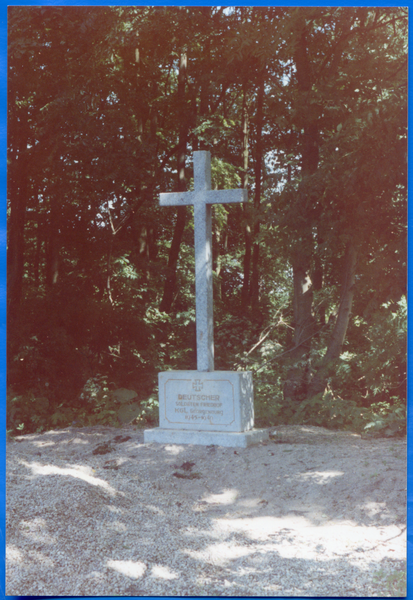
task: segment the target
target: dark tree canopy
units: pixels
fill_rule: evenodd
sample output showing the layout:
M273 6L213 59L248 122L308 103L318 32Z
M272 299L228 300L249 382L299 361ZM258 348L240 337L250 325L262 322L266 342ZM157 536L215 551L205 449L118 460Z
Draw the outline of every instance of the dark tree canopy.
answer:
M190 207L160 209L158 199L161 192L191 189L193 150L211 151L213 183L217 188L247 187L250 201L245 207L215 206L213 225L215 338L216 369L250 369L254 373L257 422L263 426L284 422L305 422L331 427L370 428L393 433L404 429L406 394L407 98L407 9L398 7L74 7L11 6L8 14L8 429L28 431L69 423L149 421L156 419L156 373L162 369L196 369L195 342L193 223Z

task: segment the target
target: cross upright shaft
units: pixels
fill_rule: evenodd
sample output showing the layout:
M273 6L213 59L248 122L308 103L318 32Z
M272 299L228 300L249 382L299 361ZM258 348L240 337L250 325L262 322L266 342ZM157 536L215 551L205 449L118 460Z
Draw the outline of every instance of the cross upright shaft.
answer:
M247 201L247 190L243 189L225 190L211 190L211 156L209 151L196 151L194 155L194 192L160 193L160 206L183 205L194 205L195 259L196 315L197 363L197 371L214 371L214 365L213 310L212 249L212 228L211 205L215 203L238 203Z

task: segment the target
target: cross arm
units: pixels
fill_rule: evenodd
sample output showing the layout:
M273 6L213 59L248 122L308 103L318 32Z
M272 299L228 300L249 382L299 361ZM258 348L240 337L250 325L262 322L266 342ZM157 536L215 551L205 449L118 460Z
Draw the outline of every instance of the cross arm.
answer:
M234 203L247 202L248 198L248 193L246 189L232 189L228 190L217 190L202 192L203 197L205 197L204 203L209 204Z
M247 202L248 196L247 190L243 189L234 189L230 190L215 190L203 191L167 193L160 193L160 206L185 205L194 205L195 202L200 204L233 203Z
M160 206L188 205L193 205L195 200L196 194L195 192L176 192L172 193L160 193Z

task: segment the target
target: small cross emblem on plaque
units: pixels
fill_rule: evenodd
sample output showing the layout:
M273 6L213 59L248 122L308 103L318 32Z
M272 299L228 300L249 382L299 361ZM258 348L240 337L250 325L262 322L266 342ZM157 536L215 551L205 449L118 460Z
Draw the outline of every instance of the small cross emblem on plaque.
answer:
M203 383L198 379L197 379L193 382L192 386L195 392L196 391L201 391L203 387Z

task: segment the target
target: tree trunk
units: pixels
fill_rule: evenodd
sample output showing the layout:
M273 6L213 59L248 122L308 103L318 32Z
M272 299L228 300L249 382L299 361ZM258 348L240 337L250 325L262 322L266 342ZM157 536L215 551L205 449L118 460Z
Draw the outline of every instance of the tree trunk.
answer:
M14 151L13 163L8 174L8 192L10 200L10 215L8 221L8 228L9 234L7 260L7 270L8 290L7 299L9 324L14 323L18 316L20 303L22 298L24 267L24 248L25 244L24 235L29 188L29 152L27 148L29 133L27 114L23 108L19 121L13 125L17 133L16 138L18 144Z
M300 402L306 397L310 376L308 357L311 342L310 338L316 332L316 323L312 312L313 296L313 285L310 274L311 259L313 244L312 225L308 217L308 226L303 227L292 262L293 270L293 275L294 343L294 349L290 355L296 364L289 370L284 387L284 398L289 401ZM309 118L304 125L301 150L301 170L303 179L314 173L318 166L319 157L318 150L318 122ZM302 99L311 89L312 82L311 73L311 65L308 59L305 21L301 23L302 30L298 38L295 52L296 74L299 93ZM306 218L305 211L306 200L302 186L298 191L301 197L302 215Z
M213 246L214 265L213 270L215 271L216 279L216 285L214 293L214 297L218 300L223 300L223 291L225 288L222 278L222 256L226 254L228 241L228 214L225 209L224 223L222 226L215 220L214 230L215 238Z
M177 218L168 260L168 264L163 296L160 306L160 310L168 313L172 311L172 306L176 291L176 274L179 252L186 221L187 209L184 205L177 208ZM186 113L185 98L187 56L183 52L180 57L180 66L178 78L178 95L179 117L179 138L177 154L178 182L177 191L186 191L185 168L186 151L188 132L188 121Z
M320 255L320 249L324 241L318 233L317 236L317 251L314 257L314 265L312 275L313 288L315 292L321 291L323 287L324 268L322 258ZM326 324L326 309L328 302L324 299L317 307L316 316L318 321L318 325L322 326Z
M48 227L46 250L45 280L46 286L50 287L57 283L59 275L59 224L58 207L56 203L56 199L52 197L50 201L51 202L50 215L50 221Z
M241 308L244 309L247 307L249 298L250 274L251 264L252 240L252 235L250 223L250 212L248 204L244 204L242 208L244 215L244 225L245 249L243 267L243 283L241 293ZM244 81L243 90L242 123L243 141L243 160L242 183L242 188L247 189L248 185L248 145L249 127L247 103L247 93L246 84Z
M338 313L334 328L329 343L326 353L319 367L308 388L307 394L309 398L323 392L325 388L327 378L335 362L339 357L341 353L347 330L350 319L354 293L356 265L357 261L357 253L354 245L351 240L347 245L345 257L341 295Z
M290 354L292 360L296 363L301 363L295 365L289 370L283 390L285 400L291 402L300 402L306 397L309 380L309 375L308 364L303 369L302 362L306 362L311 343L311 338L316 329L315 322L312 311L313 297L313 289L312 282L309 275L309 268L305 264L304 259L297 261L293 268L294 289L293 293L294 329L294 348Z
M252 258L252 270L250 291L251 305L253 309L257 307L259 300L259 242L257 241L260 229L260 224L258 218L261 194L262 162L263 147L262 140L263 118L263 106L265 75L265 71L262 71L260 75L257 103L257 134L256 143L255 174L254 219L253 239L254 239Z
M166 278L163 297L160 306L160 311L170 313L172 308L172 304L174 299L176 286L176 275L177 265L181 241L186 221L186 207L182 206L177 208L177 219L172 242L169 254Z
M199 114L201 121L208 118L209 110L209 101L211 80L210 59L210 38L207 37L203 54L203 66L200 81L200 91ZM210 7L202 7L200 10L202 11L206 20L210 18L210 14L211 10ZM209 150L204 139L198 140L197 141L199 145L199 150Z
M40 279L40 262L42 243L42 234L41 219L41 215L38 208L36 224L36 247L34 259L33 264L33 270L34 284L35 288L39 289Z
M214 232L213 255L213 270L216 276L216 283L214 289L214 298L218 301L222 300L221 287L221 282L220 278L221 272L221 261L222 263L220 246L221 240L221 231L218 223L215 220L214 227Z

